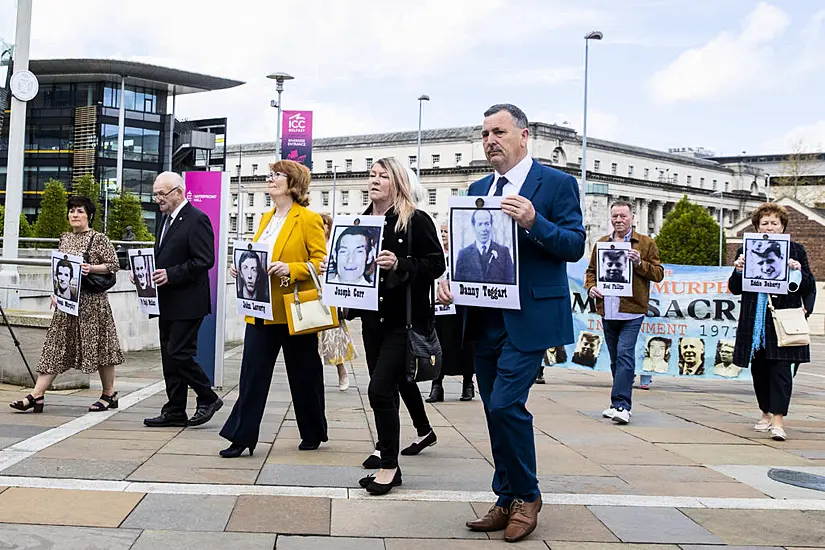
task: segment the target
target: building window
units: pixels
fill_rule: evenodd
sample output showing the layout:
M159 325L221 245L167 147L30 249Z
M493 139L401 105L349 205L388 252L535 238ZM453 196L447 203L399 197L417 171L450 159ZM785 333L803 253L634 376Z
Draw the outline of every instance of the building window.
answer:
M729 184L730 186L729 182L725 182L725 192L728 192L729 190Z
M582 162L582 157L578 157L578 165L581 166Z
M352 171L353 160L351 159L345 159L345 165L347 173Z
M235 166L236 172L236 176L240 177L241 171L241 166L242 165L238 164ZM105 148L105 143L104 146Z
M431 206L435 206L437 202L437 194L436 189L428 189L428 205Z
M557 149L552 152L551 158L551 162L554 164L558 164L560 159L560 157L558 149Z
M230 219L230 231L235 232L237 232L238 226L238 220L236 216L232 216Z
M712 188L715 192L717 190L718 184L717 180L715 179L713 180L712 181Z
M341 202L342 206L348 206L349 204L349 191L344 189L341 193Z
M363 191L362 189L362 205L366 207L369 203L369 195L368 191Z
M645 168L644 171L644 179L649 179L649 172L650 172L649 168Z
M686 177L686 181L687 185L691 185L692 181L692 177L691 175L687 175Z
M702 177L700 179L700 188L704 188L705 183L705 179L706 178Z
M265 207L269 208L270 206L271 208L271 197L269 193L265 193Z
M678 180L679 175L678 173L674 173L673 176L672 183L678 183L679 179Z
M432 157L432 167L434 168L438 168L440 163L440 154L433 154Z
M329 191L322 191L321 194L322 205L325 206L329 206Z
M259 164L252 164L252 174L253 176L257 175L258 165Z
M238 205L238 195L237 193L233 193L231 197L232 199L232 205L233 207L237 207Z
M617 163L612 163L611 166L611 174L613 175L617 175L618 170L618 166Z
M451 191L451 196L459 196L459 189L457 188L452 188Z
M415 167L417 160L417 159L416 155L410 155L409 158L409 166L411 167Z
M250 207L254 207L254 193L249 193L248 196L248 206Z
M462 153L455 153L455 162L456 166L460 166L462 161Z
M629 165L628 168L628 177L632 177L634 172L634 167L631 165Z
M600 160L594 160L594 170L595 172L599 172L600 170Z
M252 215L248 215L247 217L246 215L246 232L252 232L254 228L254 218Z
M368 172L372 167L373 163L373 158L371 157L367 157L365 160L365 168Z
M326 171L329 172L333 170L333 161L331 160L326 160Z

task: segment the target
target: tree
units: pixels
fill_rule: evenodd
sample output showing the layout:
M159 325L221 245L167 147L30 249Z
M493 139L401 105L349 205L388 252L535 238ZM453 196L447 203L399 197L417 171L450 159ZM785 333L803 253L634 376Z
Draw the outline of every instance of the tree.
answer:
M819 162L814 154L810 153L803 140L798 140L792 144L791 152L786 160L781 164L784 175L776 179L778 184L785 186L792 187L792 196L795 200L799 200L798 195L798 188L802 185L820 185L824 183L821 178L812 178L817 172L819 166Z
M718 265L719 257L719 235L720 227L716 220L712 217L706 208L690 202L686 194L668 215L660 231L655 240L659 249L662 262L683 265ZM723 263L725 245L723 236Z
M43 238L59 238L62 233L70 230L66 212L67 194L63 183L58 180L51 179L46 182L40 206L40 211L34 225L34 233L36 237Z
M96 181L91 174L84 174L74 179L73 186L73 196L84 196L90 199L95 207L96 213L92 224L92 228L98 231L103 231L104 213L100 203L101 187L100 183Z
M28 238L32 237L32 227L28 221L25 215L21 213L20 215L19 228L19 238ZM0 236L4 236L5 209L4 206L0 205Z
M109 214L108 235L111 240L121 240L125 231L127 226L131 226L135 233L137 241L153 241L154 239L143 221L141 204L137 196L128 191L124 190L111 200L111 206Z

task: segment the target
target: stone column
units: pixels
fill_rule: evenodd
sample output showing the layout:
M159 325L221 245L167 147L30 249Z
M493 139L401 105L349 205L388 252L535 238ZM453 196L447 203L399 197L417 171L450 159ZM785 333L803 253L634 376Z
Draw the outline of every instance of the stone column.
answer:
M657 236L660 231L663 223L663 207L664 205L662 201L654 201L654 214L653 231Z
M650 232L648 200L644 199L639 199L636 217L637 223L637 231L644 235L649 235Z

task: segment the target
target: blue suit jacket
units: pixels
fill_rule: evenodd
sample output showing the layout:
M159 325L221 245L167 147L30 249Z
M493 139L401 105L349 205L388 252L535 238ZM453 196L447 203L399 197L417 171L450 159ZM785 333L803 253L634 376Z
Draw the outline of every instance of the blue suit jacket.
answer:
M517 225L518 236L519 288L521 310L501 310L508 336L514 347L522 351L537 351L574 342L571 301L566 268L568 262L576 262L583 256L585 247L585 233L579 201L578 184L575 178L560 171L534 161L519 194L532 202L536 212L535 222L529 232ZM471 184L468 195L487 196L494 179L492 174Z

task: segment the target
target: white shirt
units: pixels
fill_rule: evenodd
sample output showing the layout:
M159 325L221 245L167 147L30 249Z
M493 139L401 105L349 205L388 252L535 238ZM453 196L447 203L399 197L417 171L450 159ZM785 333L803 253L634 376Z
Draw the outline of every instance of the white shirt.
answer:
M278 237L281 229L285 222L287 216L276 216L273 214L268 223L260 235L259 242L267 243L272 248Z
M174 221L178 216L183 207L188 204L188 200L184 199L172 213L169 217L170 219L168 228L165 230L161 227L161 235L160 242L166 239L166 234L171 228Z
M494 180L488 192L488 196L494 196L498 179L503 176L507 178L508 183L504 185L502 196L517 195L524 183L533 163L533 159L528 154L505 174L500 174L496 171L494 174Z

